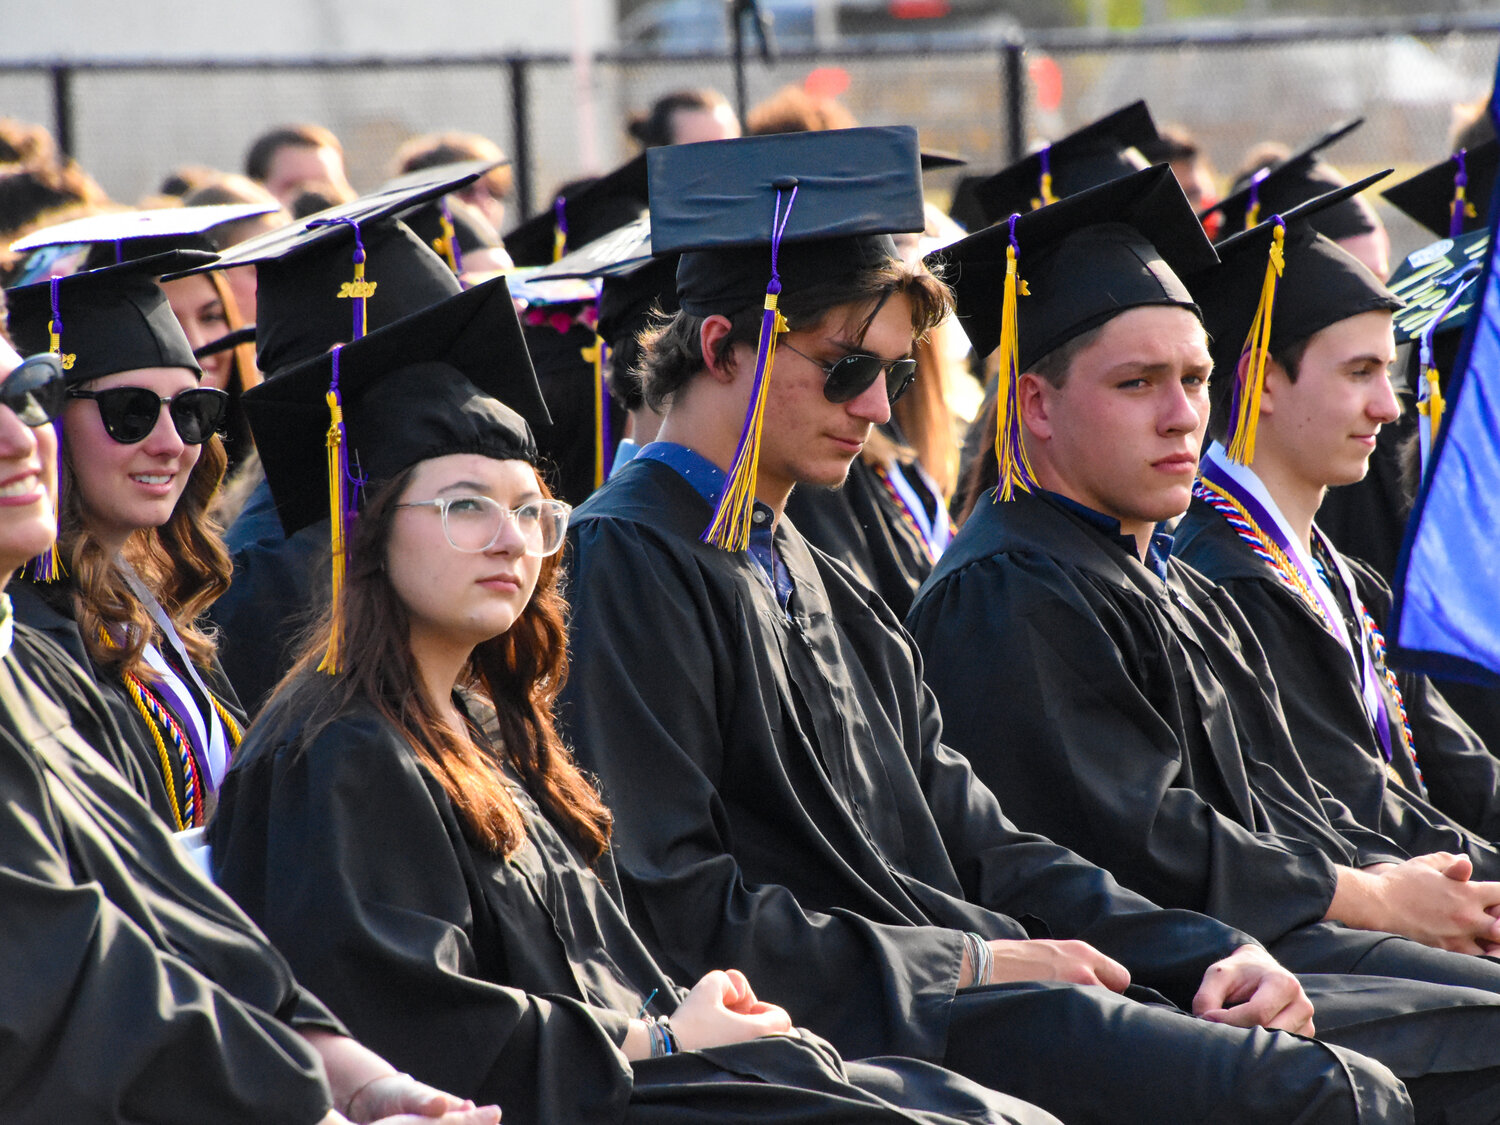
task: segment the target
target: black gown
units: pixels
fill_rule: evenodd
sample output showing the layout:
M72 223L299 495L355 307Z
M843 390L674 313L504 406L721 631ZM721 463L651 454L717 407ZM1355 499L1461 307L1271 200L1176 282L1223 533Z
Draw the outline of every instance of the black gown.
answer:
M561 713L582 763L599 775L616 820L616 857L626 906L637 930L669 972L683 980L716 966L741 967L759 991L850 1055L901 1054L935 1061L1041 1105L1069 1121L1301 1120L1305 1056L1292 1038L1209 1026L1160 1003L1189 1004L1206 967L1250 939L1197 913L1161 910L1064 848L1015 829L965 760L942 745L939 714L922 682L914 647L883 603L781 520L774 541L796 585L786 614L748 554L721 551L698 541L712 511L696 489L665 463L636 459L577 511L570 529L571 673ZM957 990L964 930L993 939L1049 936L1084 939L1130 968L1142 1003L1100 989L1036 982ZM1261 1063L1299 1070L1255 1075L1243 1070L1253 1042ZM1190 1077L1176 1064L1200 1062Z
M612 870L607 854L595 875L522 790L514 790L528 818L528 841L508 859L474 845L443 790L419 762L403 737L369 705L357 705L307 737L273 704L244 745L210 830L216 876L363 1042L424 1081L479 1101L500 1103L507 1122L765 1120L822 1123L868 1121L951 1122L940 1110L971 1120L1043 1125L1052 1117L923 1063L847 1064L814 1036L780 1037L630 1064L620 1050L632 1014L670 1014L685 993L663 973L636 937L608 886ZM909 1113L881 1101L872 1091L917 1109Z
M9 1125L148 1121L156 1125L314 1124L332 1105L316 1054L293 1027L343 1030L335 1019L295 983L287 965L235 905L208 882L116 768L89 744L119 745L119 733L98 694L61 649L20 625L12 649L0 665L0 945L6 952L0 1014L0 1119Z
M187 801L187 783L181 761L173 754L161 755L146 721L134 704L118 674L92 663L72 611L71 583L64 581L42 584L18 580L7 586L17 621L47 636L70 656L78 667L90 673L138 766L145 785L144 796L171 831L179 827L174 809L184 809ZM233 688L216 658L208 668L197 669L207 688L243 730L246 718ZM205 776L203 788L206 812L212 812L214 798ZM194 689L193 697L200 707L205 704Z
M1177 560L1170 560L1166 582L1099 529L1038 493L997 504L985 495L919 595L908 622L926 659L926 680L943 705L949 740L991 785L1002 787L1018 824L1054 837L1109 868L1123 883L1167 905L1199 909L1257 935L1287 967L1300 972L1369 973L1500 991L1500 962L1432 949L1409 940L1318 921L1331 904L1339 866L1361 866L1406 855L1394 842L1354 823L1347 809L1308 776L1293 747L1271 673L1250 628L1228 593Z
M1196 498L1178 529L1173 554L1228 591L1256 634L1275 679L1292 739L1310 774L1343 801L1361 822L1378 829L1413 854L1441 851L1466 852L1474 860L1476 878L1500 879L1500 851L1490 842L1500 837L1500 764L1424 675L1396 673L1417 756L1416 766L1405 750L1399 706L1382 678L1379 686L1386 699L1394 784L1364 705L1358 673L1347 652L1294 592L1286 588L1219 514ZM1346 559L1359 599L1383 629L1391 603L1388 587L1372 569L1356 559ZM1352 636L1362 635L1348 594L1335 572L1332 578Z

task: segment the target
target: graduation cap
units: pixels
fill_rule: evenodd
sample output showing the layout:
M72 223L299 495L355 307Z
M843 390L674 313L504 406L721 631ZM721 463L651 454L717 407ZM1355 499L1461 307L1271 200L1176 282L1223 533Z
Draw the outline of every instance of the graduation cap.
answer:
M1392 204L1436 235L1450 238L1488 227L1488 212L1500 156L1500 141L1491 140L1470 150L1461 150L1410 178L1383 190L1381 194Z
M758 306L764 307L750 404L724 492L704 540L727 549L743 550L748 542L766 386L778 337L787 327L777 307L781 294L839 281L899 259L891 233L923 231L925 220L916 130L897 126L768 135L648 149L652 244L656 255L680 254L675 283L682 310L692 315L730 314Z
M119 372L156 367L180 367L201 374L190 344L157 282L160 275L213 261L213 254L190 251L174 251L146 258L129 260L119 265L59 277L8 290L9 328L17 347L24 356L48 351L61 355L69 386Z
M68 388L117 372L160 367L181 367L200 377L201 371L190 344L157 282L161 274L211 261L214 255L190 251L174 251L105 268L53 278L6 291L9 331L21 355L53 353L59 357ZM55 543L27 566L32 579L50 583L64 574Z
M647 207L647 155L643 153L593 181L569 196L559 195L551 207L521 224L504 237L504 246L518 266L543 265L556 261L571 247L581 246L638 217Z
M969 161L961 155L943 150L935 150L923 149L920 153L920 168L924 173L947 170L952 168L968 166Z
M1045 146L972 187L987 224L1038 207L1140 170L1148 165L1138 149L1160 139L1146 102L1137 100Z
M460 291L451 268L395 216L467 185L493 165L491 161L472 161L409 174L372 193L229 247L211 269L251 265L257 266L257 366L270 375L359 336L365 331L387 325Z
M1299 205L1334 192L1348 184L1347 178L1317 158L1319 153L1363 125L1364 117L1357 117L1343 123L1315 139L1279 163L1257 171L1237 182L1230 194L1202 212L1200 218L1206 218L1217 210L1225 220L1219 236L1225 238L1254 226L1265 216L1277 213L1284 215ZM1379 230L1379 221L1369 204L1355 196L1344 196L1337 204L1318 209L1315 230L1336 241Z
M537 454L531 426L550 422L503 276L480 285L298 365L245 392L242 400L286 534L331 517L335 597L342 587L346 524L355 511L348 485L377 486L422 460L455 453L475 453L500 459L520 459L535 463ZM325 666L337 669L337 638L333 639Z
M1013 408L1019 377L1052 351L1130 308L1165 305L1197 310L1193 297L1179 276L1204 270L1218 259L1169 167L1158 165L1083 191L977 232L927 257L954 289L958 320L980 356L1000 348L999 425L995 450L1000 463L999 499L1011 499L1016 489L1029 490L1035 484L1021 440L1020 420Z
M1406 303L1394 316L1396 343L1417 342L1414 359L1417 370L1417 408L1421 416L1420 441L1422 461L1425 466L1440 426L1445 404L1441 388L1441 368L1451 364L1459 333L1467 326L1481 297L1479 284L1489 248L1490 234L1488 226L1451 238L1444 238L1407 256L1388 282L1391 292Z
M464 273L464 256L481 250L500 248L504 244L485 216L475 208L456 198L445 196L403 214L401 220L445 261L456 276Z
M177 207L91 215L34 231L10 245L13 252L26 252L45 247L86 246L91 248L82 268L94 269L176 250L193 250L212 253L219 249L208 235L217 226L277 211L275 203L254 203Z
M1317 229L1319 218L1390 174L1389 169L1300 204L1216 245L1221 263L1188 279L1199 301L1209 333L1216 374L1214 402L1228 410L1225 444L1231 459L1245 465L1253 461L1261 391L1267 358L1335 323L1367 311L1400 309L1401 303L1368 268ZM1241 357L1248 352L1250 358L1240 375Z

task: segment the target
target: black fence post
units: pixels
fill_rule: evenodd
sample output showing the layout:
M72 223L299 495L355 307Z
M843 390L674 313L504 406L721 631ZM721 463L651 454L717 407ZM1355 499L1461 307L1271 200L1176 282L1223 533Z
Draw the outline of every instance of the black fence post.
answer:
M72 68L61 63L50 67L53 103L54 137L61 155L69 157L75 156L75 142Z
M517 56L508 60L512 109L513 162L517 209L521 221L525 221L533 213L534 193L534 161L531 142L530 121L529 59Z
M1026 77L1024 40L1018 35L1011 35L1001 45L1002 121L1007 141L1008 161L1012 163L1021 159L1025 154Z

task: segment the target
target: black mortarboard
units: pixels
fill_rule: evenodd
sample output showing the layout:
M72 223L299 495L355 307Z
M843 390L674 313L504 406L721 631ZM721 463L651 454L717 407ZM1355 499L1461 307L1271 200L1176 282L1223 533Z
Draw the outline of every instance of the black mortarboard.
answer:
M444 260L456 275L464 274L463 259L465 255L481 250L502 247L501 239L486 218L475 208L454 197L448 196L424 204L402 215L402 221Z
M1215 373L1214 401L1221 411L1228 410L1226 446L1232 459L1247 464L1253 460L1260 388L1263 382L1265 359L1337 322L1368 311L1399 309L1401 303L1368 268L1317 229L1318 218L1390 174L1387 170L1303 203L1217 244L1220 264L1188 278L1210 334ZM1242 380L1237 375L1241 355L1249 349L1253 356ZM1283 264L1278 272L1271 258L1278 252Z
M88 216L35 231L11 244L12 252L23 252L50 246L85 245L92 248L82 268L94 269L177 250L190 250L213 253L219 250L208 233L221 224L239 221L278 210L275 203L252 203L194 206L118 212Z
M350 472L371 488L421 460L452 453L478 453L501 458L536 459L530 425L545 425L549 420L504 278L496 278L366 335L359 340L295 366L244 393L243 400L284 530L289 534L329 516L328 460L325 439L331 421L327 398L336 372Z
M373 193L232 246L212 268L253 265L257 267L257 366L270 375L355 338L355 309L362 298L366 328L373 331L456 293L460 289L450 267L394 216L471 183L493 164L488 161L473 161L412 173ZM357 250L362 247L366 260L356 264Z
M1360 117L1345 122L1317 138L1277 164L1258 171L1236 183L1230 194L1201 213L1204 218L1218 210L1225 221L1218 235L1222 239L1247 229L1273 214L1285 214L1299 205L1335 192L1349 183L1346 177L1318 159L1318 154L1359 127L1364 119ZM1350 195L1317 211L1313 229L1336 241L1379 230L1379 221L1369 204L1356 196Z
M1128 309L1147 306L1177 306L1198 312L1192 296L1178 275L1203 270L1218 259L1168 165L1158 165L1084 191L984 229L927 257L954 289L959 321L980 356L1001 349L997 447L1000 464L999 497L1005 499L1035 484L1021 442L1019 417L1012 408L1019 376L1052 351Z
M650 170L652 240L656 254L681 253L676 285L682 308L694 316L733 312L763 303L772 271L772 231L778 208L786 212L777 259L782 293L837 279L897 257L891 233L921 231L925 225L916 131L903 126L779 134L647 149Z
M1491 140L1468 151L1461 150L1443 161L1380 192L1390 203L1440 237L1453 237L1488 227L1488 212L1500 156L1500 141ZM1455 214L1455 200L1460 203Z
M953 168L967 166L969 162L966 158L959 154L941 150L922 149L919 156L920 167L923 172L941 171Z
M637 218L648 206L646 154L642 153L619 167L591 181L570 196L558 196L551 206L521 224L504 237L504 246L518 266L544 265L555 261L570 248L583 245Z
M1019 275L1029 291L1017 297L1018 367L1024 373L1049 352L1129 307L1163 304L1194 306L1194 300L1177 276L1203 268L1218 260L1169 168L1157 166L1087 190L1016 218L1015 229ZM1001 299L1011 236L1010 225L1002 221L928 256L956 292L957 316L977 354L985 357L999 345L1002 331Z
M1136 101L1048 144L973 187L987 224L1070 196L1078 192L1114 180L1148 166L1137 150L1160 137L1145 101Z
M750 402L726 485L704 541L732 550L743 550L748 541L766 385L773 369L777 339L787 326L777 306L781 296L819 284L833 284L900 259L891 233L922 231L925 223L917 134L911 127L897 126L778 134L647 149L651 191L651 237L656 256L680 254L675 285L682 310L691 315L731 314L760 306L762 316Z
M188 251L177 251L7 290L10 331L18 349L24 356L48 351L60 353L70 386L122 371L159 367L181 367L200 374L191 346L156 280L163 274L211 262L212 255Z

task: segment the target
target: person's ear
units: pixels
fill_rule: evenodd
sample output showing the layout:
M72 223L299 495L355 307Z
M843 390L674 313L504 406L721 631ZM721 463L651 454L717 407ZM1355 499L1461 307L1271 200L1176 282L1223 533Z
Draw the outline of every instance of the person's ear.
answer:
M737 362L733 345L725 349L725 342L732 330L732 323L727 317L715 314L705 318L700 327L699 342L706 372L717 381L726 385L733 382L737 369ZM724 353L723 360L718 357L722 349Z
M1016 401L1013 405L1025 430L1038 440L1048 440L1053 435L1057 389L1043 377L1033 372L1020 374L1017 385Z
M1279 388L1288 387L1291 382L1286 370L1274 357L1267 356L1265 368L1265 376L1261 392L1259 413L1263 417L1274 414L1276 394ZM1242 387L1246 385L1252 355L1248 351L1241 355L1236 371L1236 377Z

